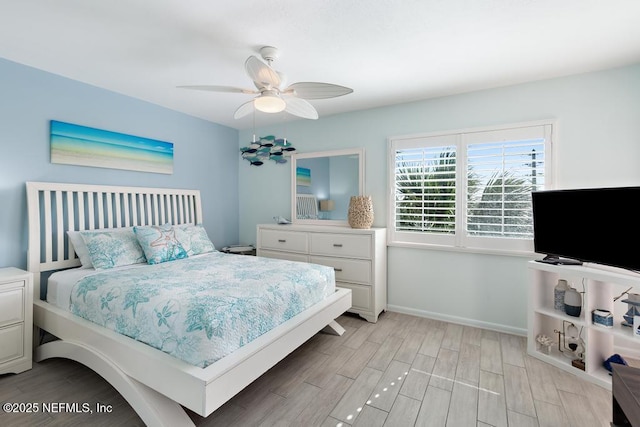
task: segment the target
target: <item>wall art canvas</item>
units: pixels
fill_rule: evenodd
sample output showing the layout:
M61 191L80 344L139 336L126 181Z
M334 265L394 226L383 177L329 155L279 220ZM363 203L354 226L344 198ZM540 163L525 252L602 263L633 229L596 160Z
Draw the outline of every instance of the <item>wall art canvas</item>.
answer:
M50 132L51 158L52 163L99 167L168 174L173 174L173 156L174 148L173 143L161 141L93 128L67 123L52 120Z
M307 168L300 167L296 167L296 184L300 186L311 186L311 170Z

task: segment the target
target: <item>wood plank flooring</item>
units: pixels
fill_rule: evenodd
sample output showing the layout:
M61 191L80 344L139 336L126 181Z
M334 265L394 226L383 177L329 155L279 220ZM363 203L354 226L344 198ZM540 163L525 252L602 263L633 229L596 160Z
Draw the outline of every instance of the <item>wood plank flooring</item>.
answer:
M207 418L189 413L195 424L201 426L367 426L391 426L502 427L551 426L598 427L609 426L611 418L611 392L526 355L526 338L386 311L374 325L351 315L343 315L339 321L346 331L342 337L319 333ZM111 413L65 413L9 414L0 411L0 426L143 426L142 422L122 397L99 376L83 366L67 360L55 359L35 364L32 370L21 374L0 376L0 402L89 403L93 409L97 403L112 406Z

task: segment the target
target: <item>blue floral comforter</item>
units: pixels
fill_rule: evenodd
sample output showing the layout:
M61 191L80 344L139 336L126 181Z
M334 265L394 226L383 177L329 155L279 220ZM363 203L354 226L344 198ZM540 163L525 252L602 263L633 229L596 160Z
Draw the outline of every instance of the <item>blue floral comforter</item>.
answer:
M74 287L71 296L71 311L81 317L159 349L195 366L206 367L332 294L335 290L334 269L325 266L249 256L232 255L215 252L206 255L141 267L101 271L83 278Z

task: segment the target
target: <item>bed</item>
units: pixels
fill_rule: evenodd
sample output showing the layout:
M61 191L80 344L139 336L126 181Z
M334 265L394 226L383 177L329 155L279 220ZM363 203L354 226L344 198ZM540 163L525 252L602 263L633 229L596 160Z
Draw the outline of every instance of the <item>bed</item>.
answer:
M345 331L334 320L351 307L351 291L334 286L299 312L282 308L282 323L271 325L259 333L249 332L243 335L239 345L213 357L189 360L153 346L153 338L144 343L109 328L107 319L102 326L95 318L78 317L82 310L76 306L75 314L66 309L64 302L74 291L65 282L69 280L80 284L102 279L103 271L83 272L67 231L140 228L170 224L176 228L202 224L202 211L199 190L186 190L28 182L26 186L29 222L28 253L28 270L34 273L34 326L55 336L57 340L41 343L36 332L34 359L40 361L55 357L71 359L89 367L108 381L129 403L147 425L168 426L194 425L182 407L206 417L320 330L341 334ZM268 268L292 272L301 264L261 264L276 261L214 252L181 258L153 266L144 264L112 270L150 270L154 267L171 268L185 262L195 262L195 269L218 263L232 263L231 270L239 270L238 263L249 264L251 269ZM200 324L201 334L225 337L223 333ZM61 275L54 273L51 290L45 287L46 279L52 272L67 270ZM126 272L114 280L123 286L131 272ZM102 293L103 308L109 306ZM324 270L317 269L319 276L326 275ZM252 339L246 342L244 337L249 335Z

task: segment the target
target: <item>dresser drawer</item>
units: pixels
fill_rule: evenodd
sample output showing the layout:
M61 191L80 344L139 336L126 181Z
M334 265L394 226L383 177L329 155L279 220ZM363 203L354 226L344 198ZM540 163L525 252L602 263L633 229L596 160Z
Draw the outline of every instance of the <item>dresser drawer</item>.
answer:
M0 291L0 327L19 322L24 320L24 293L25 291L24 286L16 288L10 289L4 291ZM17 282L16 285L19 286L24 284L24 282ZM11 286L12 284L2 286Z
M287 260L301 262L309 262L309 258L308 255L300 254L296 253L284 252L265 250L261 250L258 252L258 256L277 259Z
M2 363L22 357L24 354L24 324L19 324L3 328L0 328L0 341L3 345L0 345L0 363Z
M260 248L280 250L285 251L299 252L308 253L308 244L307 233L301 233L288 231L270 230L265 229L260 231Z
M335 270L336 281L343 281L368 284L371 284L371 261L364 260L330 257L314 256L310 256L310 262L313 263L333 267Z
M371 236L367 235L355 235L331 233L311 233L310 252L315 255L341 256L346 257L354 257L368 259L372 258L372 243Z
M371 286L349 283L337 282L336 285L338 287L352 289L352 309L362 311L372 311L371 298L371 293L372 289Z

